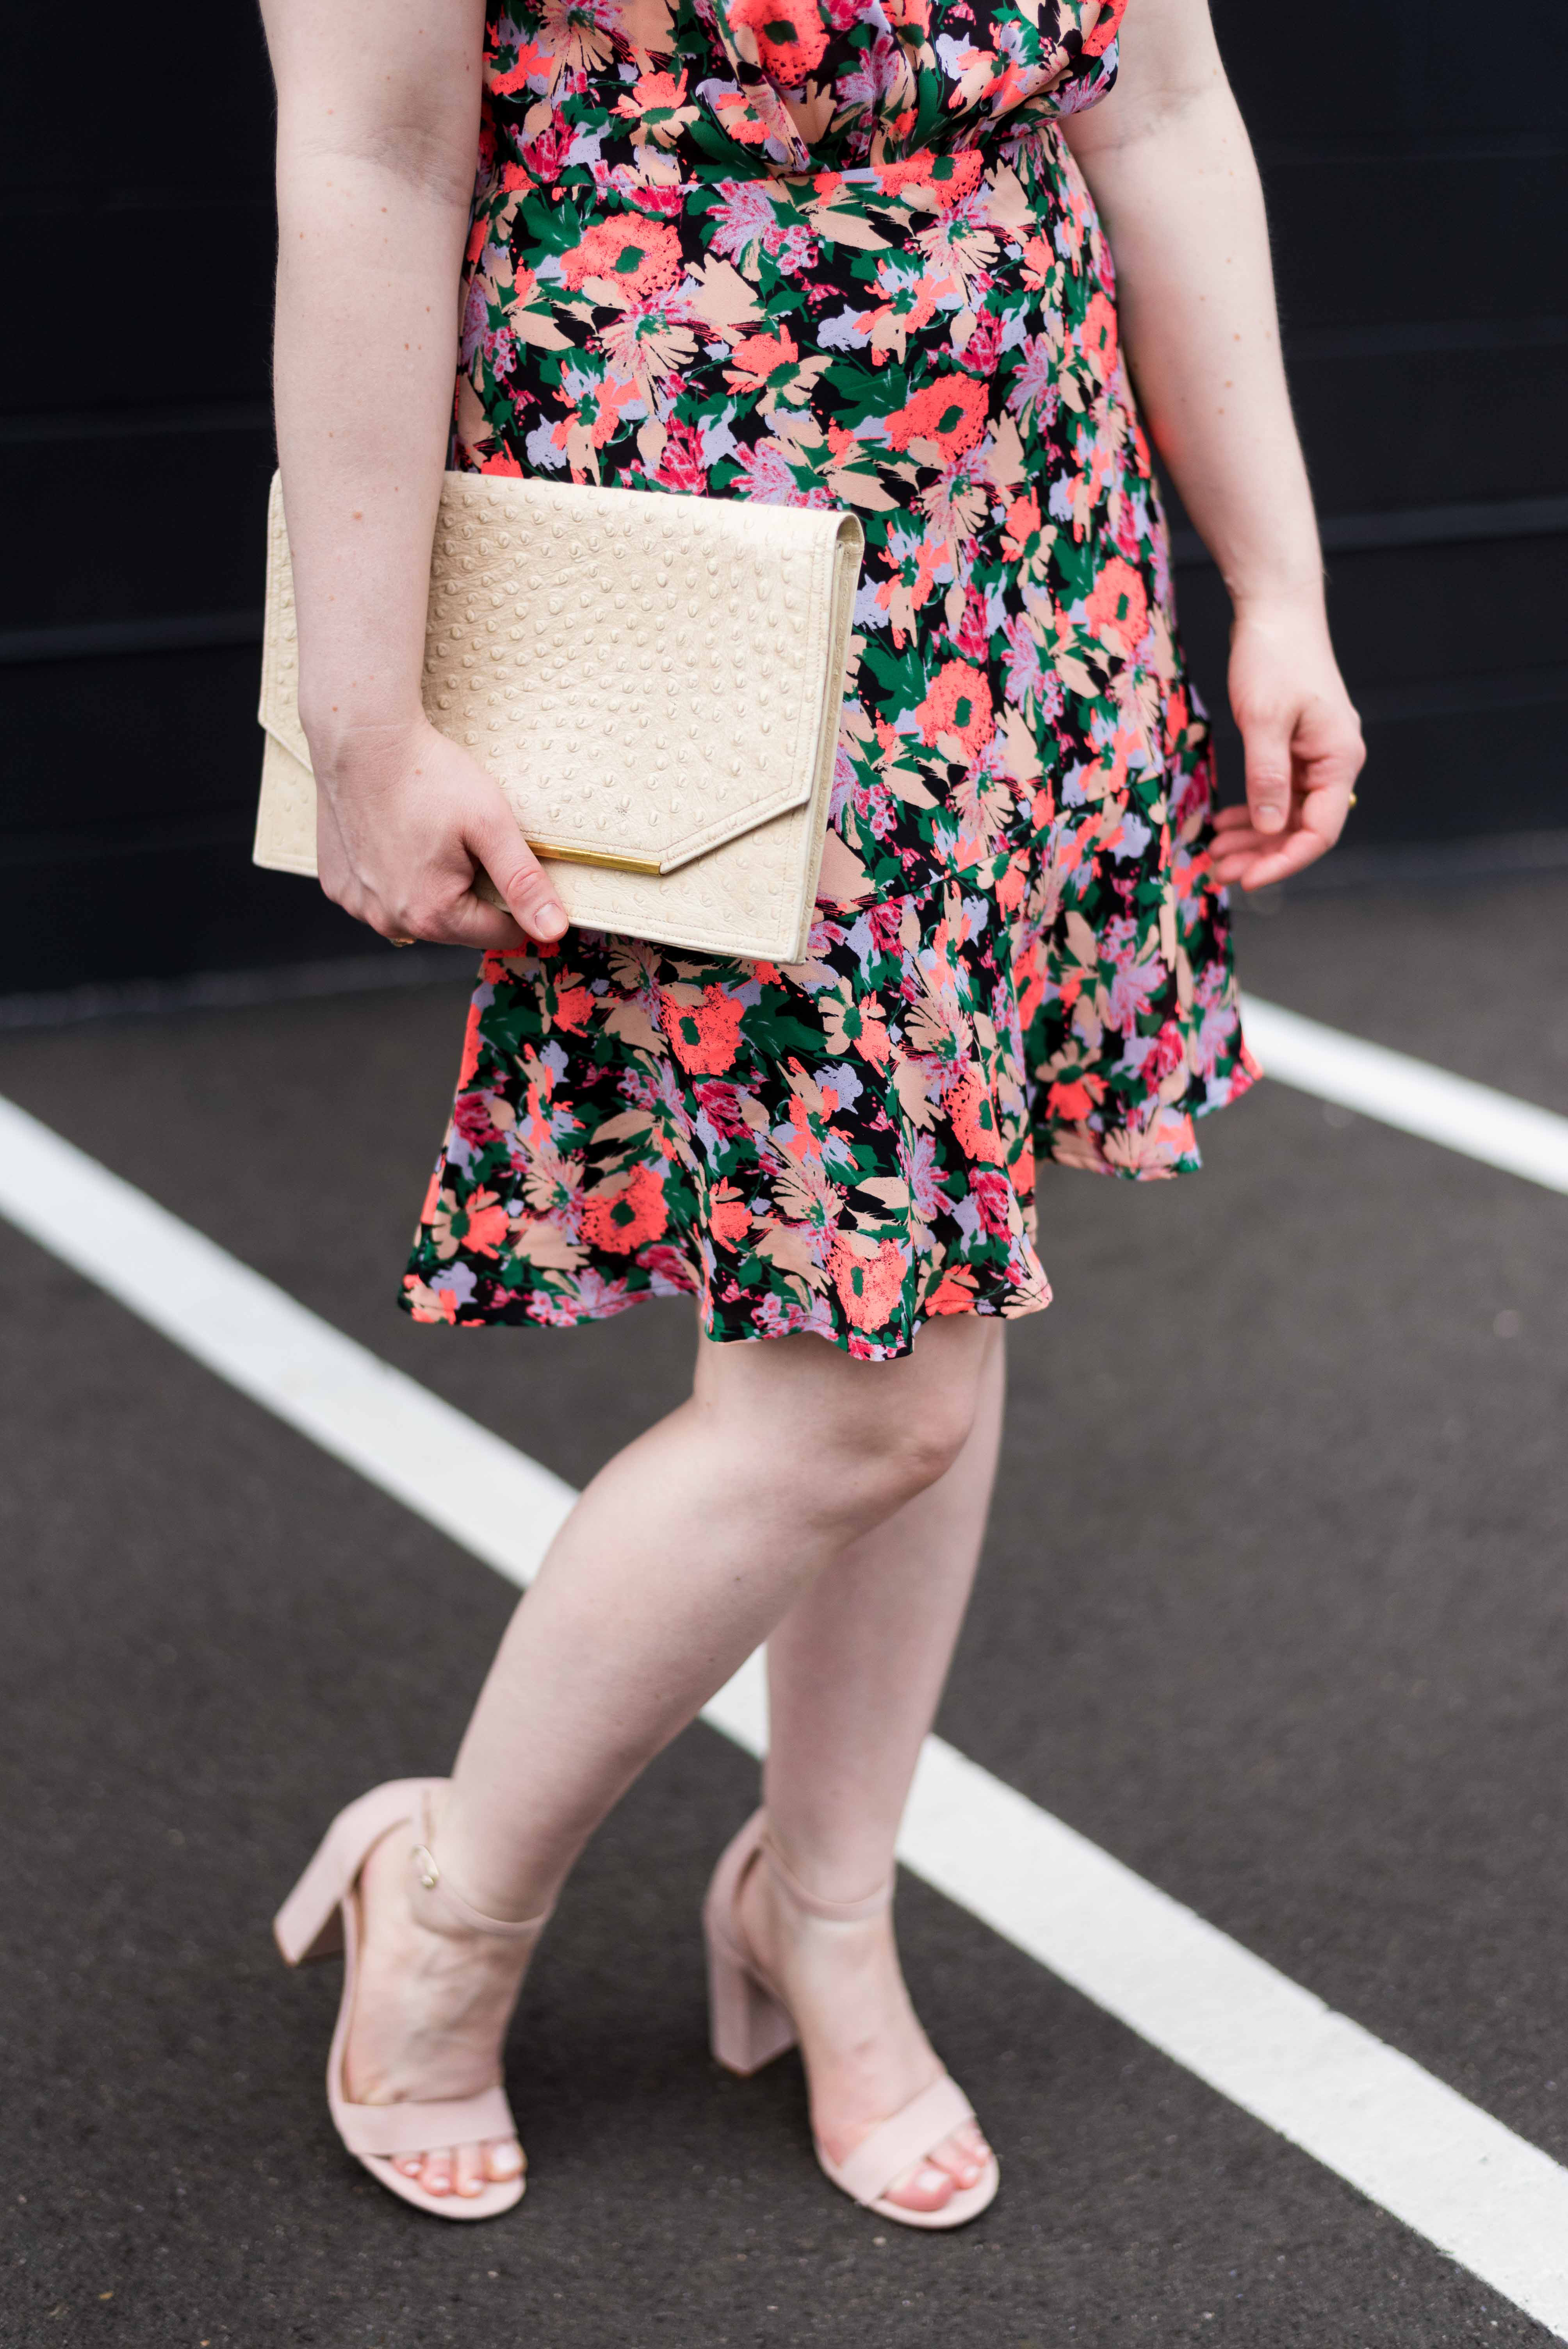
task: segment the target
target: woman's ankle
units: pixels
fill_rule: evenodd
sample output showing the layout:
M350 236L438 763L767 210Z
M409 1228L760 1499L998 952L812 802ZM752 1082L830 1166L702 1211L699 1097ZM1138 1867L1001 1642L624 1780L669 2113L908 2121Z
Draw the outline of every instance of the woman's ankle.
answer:
M425 1840L414 1849L409 1878L411 1912L435 1930L458 1937L492 1934L500 1940L538 1937L553 1909L558 1886L518 1881L516 1869L497 1864L487 1837L475 1836L454 1789L445 1787L430 1803Z

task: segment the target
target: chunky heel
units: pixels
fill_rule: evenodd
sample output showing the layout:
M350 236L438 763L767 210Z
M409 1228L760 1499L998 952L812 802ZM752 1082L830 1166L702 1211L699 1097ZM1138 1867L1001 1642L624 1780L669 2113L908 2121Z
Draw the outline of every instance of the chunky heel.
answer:
M738 2076L749 2077L796 2044L797 2033L789 2012L759 1982L709 1920L706 1921L711 2051L717 2063Z
M293 1968L342 1952L343 1948L342 1903L348 1888L330 1832L273 1920L273 1936L284 1961Z
M341 1953L344 1949L343 1906L369 1849L385 1833L411 1817L427 1781L391 1781L350 1804L334 1818L314 1856L273 1920L273 1936L284 1961L294 1967Z

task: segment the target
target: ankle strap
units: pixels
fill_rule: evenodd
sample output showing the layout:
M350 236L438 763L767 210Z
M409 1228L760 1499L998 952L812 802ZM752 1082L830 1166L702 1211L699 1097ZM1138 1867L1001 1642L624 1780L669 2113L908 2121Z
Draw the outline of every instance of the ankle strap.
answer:
M759 1837L759 1847L775 1878L796 1906L808 1913L832 1921L852 1922L880 1914L891 1904L896 1878L892 1875L870 1893L851 1901L837 1901L817 1895L802 1884L784 1858L766 1825Z
M457 1891L444 1874L433 1850L428 1793L421 1795L414 1823L419 1838L411 1848L410 1857L420 1888L448 1911L452 1920L469 1929L502 1940L520 1940L536 1936L549 1920L551 1909L531 1919L517 1920L495 1919L478 1910Z

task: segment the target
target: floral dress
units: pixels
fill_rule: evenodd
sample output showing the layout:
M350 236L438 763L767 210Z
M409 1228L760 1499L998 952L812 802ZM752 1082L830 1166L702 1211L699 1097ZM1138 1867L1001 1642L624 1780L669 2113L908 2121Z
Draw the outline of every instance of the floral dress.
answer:
M1223 899L1210 874L1212 750L1175 631L1167 531L1119 347L1111 254L1055 119L1102 98L1114 79L1121 0L542 0L507 9L487 16L482 142L468 258L452 462L463 469L855 510L867 533L822 880L807 959L793 967L686 953L575 929L553 947L487 957L469 1019L455 1110L418 1228L403 1301L418 1320L575 1324L655 1295L693 1294L716 1340L814 1331L866 1360L902 1356L930 1315L1026 1313L1049 1301L1034 1237L1037 1160L1148 1180L1196 1166L1193 1118L1234 1098L1256 1074L1239 1037Z

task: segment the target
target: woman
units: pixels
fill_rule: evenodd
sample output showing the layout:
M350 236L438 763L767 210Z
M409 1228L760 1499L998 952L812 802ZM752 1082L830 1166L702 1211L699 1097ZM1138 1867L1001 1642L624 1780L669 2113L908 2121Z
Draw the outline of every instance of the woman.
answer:
M772 1712L763 1808L722 1860L707 1908L716 2053L744 2072L799 2035L818 2155L835 2183L903 2224L957 2225L996 2190L996 2162L906 1999L888 1908L895 1829L956 1636L985 1524L1003 1400L1002 1324L1049 1299L1034 1242L1034 1157L1148 1180L1196 1165L1192 1122L1250 1081L1234 1007L1222 890L1295 874L1337 838L1363 752L1327 637L1314 518L1283 379L1258 181L1201 0L265 0L280 98L279 438L301 616L302 713L321 791L320 872L330 896L384 934L485 948L453 1120L421 1221L404 1300L418 1320L569 1324L676 1291L699 1299L702 1332L692 1398L610 1463L585 1491L505 1638L448 1782L399 1782L345 1813L279 1922L286 1955L348 1940L349 1978L328 2080L345 2140L395 2192L456 2219L511 2208L524 2166L499 2082L502 2040L539 1929L583 1843L627 1785L763 1639ZM430 727L418 699L427 568L449 426L456 467L855 508L868 536L818 918L807 962L785 970L573 933L482 768ZM1128 365L1152 435L1233 597L1231 698L1245 744L1247 805L1210 814L1210 746L1173 627L1169 549ZM453 427L453 303L463 321ZM482 869L510 913L474 894Z

